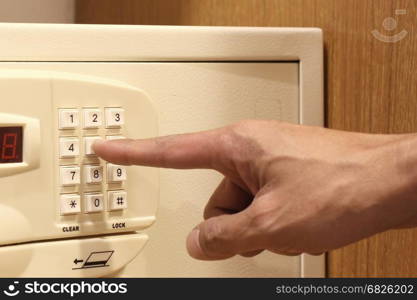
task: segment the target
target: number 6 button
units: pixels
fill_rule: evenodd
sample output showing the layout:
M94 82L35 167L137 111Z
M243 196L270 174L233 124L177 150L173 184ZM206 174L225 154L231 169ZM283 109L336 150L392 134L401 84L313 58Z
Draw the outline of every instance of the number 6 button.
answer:
M108 182L120 182L126 180L126 168L123 166L111 164L107 164L107 174Z
M124 109L120 108L105 108L106 127L109 128L114 128L121 127L124 123Z

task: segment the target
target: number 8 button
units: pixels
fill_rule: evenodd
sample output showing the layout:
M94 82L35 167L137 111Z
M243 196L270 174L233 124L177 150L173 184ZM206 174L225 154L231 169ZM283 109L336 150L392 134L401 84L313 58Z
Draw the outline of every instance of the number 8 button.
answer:
M88 166L84 166L84 179L85 183L90 184L98 183L102 182L102 178L103 178L102 174L103 170L102 166L98 166L86 165Z

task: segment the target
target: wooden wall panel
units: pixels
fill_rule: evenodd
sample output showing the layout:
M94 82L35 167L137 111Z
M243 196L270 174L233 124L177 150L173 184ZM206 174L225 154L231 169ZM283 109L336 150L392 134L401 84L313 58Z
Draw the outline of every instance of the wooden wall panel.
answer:
M326 81L327 126L332 128L365 132L384 133L417 132L417 126L417 1L411 0L217 0L78 0L76 10L76 19L78 23L179 25L280 26L311 26L324 28ZM417 229L392 231L384 233L329 253L328 258L328 275L333 277L338 276L417 276ZM389 37L404 30L408 33L403 39L395 43L386 43L375 38L370 32L375 29ZM386 17L393 17L398 26L392 30L386 30L382 25ZM404 9L405 14L396 14L396 9Z

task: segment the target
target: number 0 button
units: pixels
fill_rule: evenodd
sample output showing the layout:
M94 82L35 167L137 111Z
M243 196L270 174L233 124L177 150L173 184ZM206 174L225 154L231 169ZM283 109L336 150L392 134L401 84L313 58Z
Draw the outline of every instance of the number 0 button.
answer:
M85 194L84 198L85 204L85 210L87 213L100 212L104 210L103 194Z
M106 127L109 128L114 128L121 127L124 123L124 109L120 108L105 108Z

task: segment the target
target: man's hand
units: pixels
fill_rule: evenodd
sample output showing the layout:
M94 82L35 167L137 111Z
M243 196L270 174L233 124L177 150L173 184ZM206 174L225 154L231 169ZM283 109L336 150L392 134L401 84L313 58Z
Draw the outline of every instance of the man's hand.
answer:
M266 249L279 254L292 255L303 253L317 254L340 247L382 231L397 227L415 226L417 218L417 199L416 144L414 135L376 135L344 132L315 127L300 126L274 121L243 121L223 128L202 132L143 140L120 140L96 142L93 150L102 158L113 163L127 165L140 165L180 169L207 168L217 170L225 176L209 200L204 212L204 220L189 235L187 241L188 252L194 258L208 260L224 259L236 255L253 256Z

